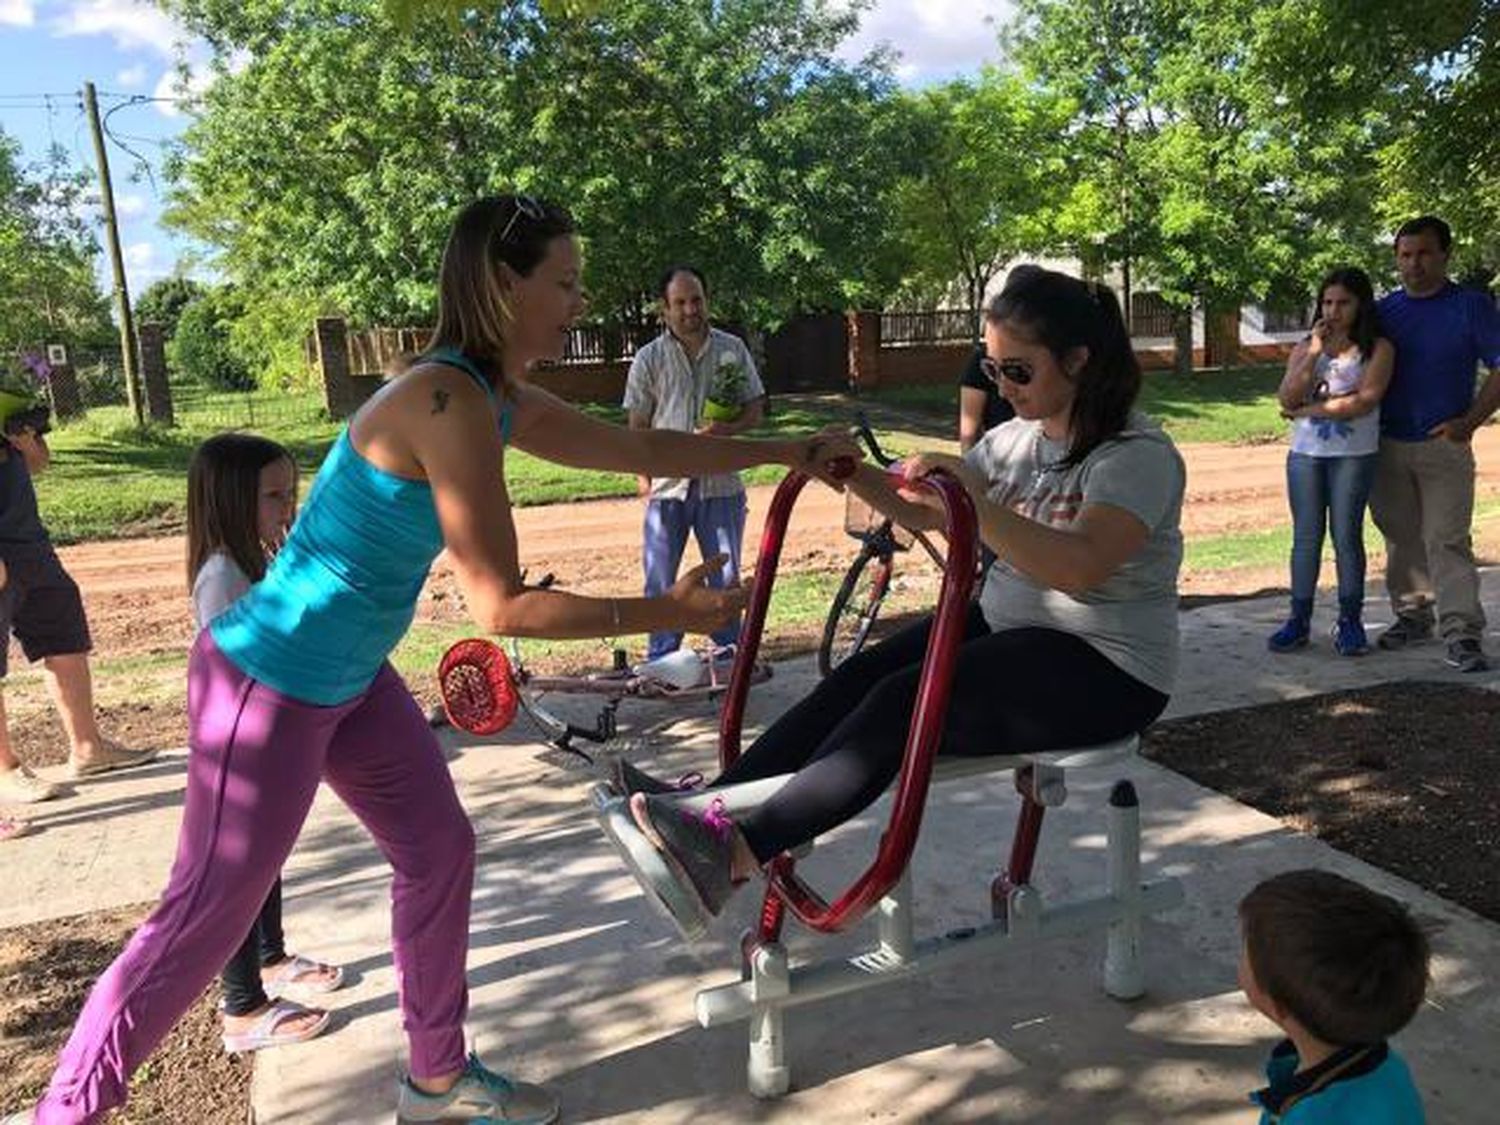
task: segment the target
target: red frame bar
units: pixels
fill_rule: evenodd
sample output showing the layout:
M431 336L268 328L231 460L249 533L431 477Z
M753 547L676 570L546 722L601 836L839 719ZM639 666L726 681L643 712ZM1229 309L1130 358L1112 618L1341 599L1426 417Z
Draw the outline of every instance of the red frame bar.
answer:
M795 874L793 858L784 855L770 865L760 927L762 940L778 939L784 904L803 924L821 932L837 932L855 923L890 890L904 873L916 843L950 694L953 672L964 631L975 576L976 518L972 501L956 477L940 471L912 484L933 491L941 501L947 522L948 554L934 621L923 663L891 816L871 866L830 905ZM720 766L725 770L739 757L744 708L787 525L794 502L809 478L792 471L777 489L766 519L752 590L720 723Z

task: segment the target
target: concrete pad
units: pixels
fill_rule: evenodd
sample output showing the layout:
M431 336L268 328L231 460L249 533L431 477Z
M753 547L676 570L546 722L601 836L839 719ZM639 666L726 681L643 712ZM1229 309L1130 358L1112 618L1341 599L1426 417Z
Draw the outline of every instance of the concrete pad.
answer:
M691 1004L696 989L737 979L737 935L753 918L759 898L742 894L705 943L685 949L648 906L584 810L584 777L537 761L535 745L464 748L452 767L481 839L470 964L472 1032L492 1065L557 1088L567 1121L671 1122L812 1121L1242 1122L1275 1031L1245 1004L1235 988L1236 902L1260 877L1295 866L1326 866L1398 896L1438 929L1438 957L1430 1004L1398 1044L1412 1062L1435 1122L1479 1120L1500 1090L1500 1069L1488 1047L1500 1032L1500 928L1150 763L1071 776L1069 804L1049 815L1036 878L1058 900L1104 883L1104 801L1115 778L1128 775L1141 790L1147 872L1178 875L1186 884L1186 907L1147 926L1149 994L1132 1005L1109 1000L1098 987L1103 935L1071 940L868 993L818 1002L787 1013L795 1089L782 1101L762 1104L745 1093L745 1029L698 1029ZM287 930L295 945L355 966L359 980L331 1000L340 1022L324 1039L258 1059L254 1095L261 1125L388 1122L403 1046L386 935L385 871L352 823L331 815L306 832L287 874ZM919 933L984 921L989 880L1009 839L1016 801L1008 775L936 789L916 861ZM652 704L632 708L662 751L646 763L665 772L712 767L712 728L706 716L672 723ZM866 865L888 806L883 802L821 846L806 866L817 886L833 890ZM813 670L803 661L779 667L776 679L753 695L752 718L763 719L811 687ZM869 930L825 940L788 926L793 960L849 953L869 941Z
M1187 905L1147 926L1148 996L1130 1005L1107 999L1098 986L1103 936L1074 939L868 993L819 1002L788 1012L795 1090L779 1103L758 1103L745 1093L745 1029L700 1030L693 1019L693 992L737 978L737 937L759 900L742 894L706 943L685 950L645 902L585 811L586 775L562 766L519 724L496 746L455 745L454 775L479 836L470 964L472 1034L492 1065L557 1087L567 1122L810 1121L1244 1122L1274 1030L1235 991L1236 901L1259 878L1294 866L1327 866L1400 897L1435 928L1435 978L1427 1006L1398 1044L1413 1065L1433 1122L1487 1120L1499 1095L1500 928L1150 763L1070 775L1070 802L1048 815L1036 882L1058 900L1104 883L1104 799L1117 776L1132 777L1142 794L1146 872L1183 878ZM323 790L287 870L285 922L291 947L345 964L351 984L329 998L337 1023L325 1038L257 1059L254 1098L258 1122L321 1125L390 1122L404 1051L389 951L389 872L361 827ZM6 845L8 893L0 903L0 926L155 899L170 867L180 813L182 754L140 770L81 784L75 797L26 810L43 831ZM1210 710L1412 677L1494 686L1499 676L1460 676L1442 668L1440 646L1343 661L1326 649L1273 657L1262 646L1285 608L1279 598L1217 605L1184 614L1184 678L1170 715ZM942 931L986 917L988 881L1009 840L1016 801L1007 775L936 788L916 861L919 931ZM713 768L712 712L702 704L677 716L659 704L625 703L621 714L630 755L663 772ZM805 869L827 891L865 866L887 810L883 802L820 847ZM810 688L815 673L805 659L777 667L776 679L754 691L746 727L753 731ZM846 954L868 941L869 930L825 940L788 926L793 959ZM1500 580L1484 575L1486 603L1500 608ZM559 705L588 720L587 703Z
M1380 651L1375 641L1393 619L1382 586L1372 584L1365 604L1365 621L1373 649L1367 656L1347 658L1334 654L1329 634L1336 618L1336 603L1330 591L1322 592L1314 617L1311 644L1287 655L1270 653L1265 641L1286 619L1289 607L1286 598L1262 598L1230 601L1182 613L1181 675L1165 718L1233 708L1394 681L1435 680L1493 689L1500 686L1500 635L1490 632L1484 646L1496 667L1485 673L1462 674L1444 665L1445 646L1439 639L1397 652ZM1481 569L1481 598L1492 623L1500 621L1500 568Z
M38 770L39 774L68 787L68 796L9 811L33 824L33 833L4 845L6 894L0 897L0 927L8 927L155 900L164 888L175 851L185 773L186 750L167 751L146 766L76 782L64 781L64 767Z

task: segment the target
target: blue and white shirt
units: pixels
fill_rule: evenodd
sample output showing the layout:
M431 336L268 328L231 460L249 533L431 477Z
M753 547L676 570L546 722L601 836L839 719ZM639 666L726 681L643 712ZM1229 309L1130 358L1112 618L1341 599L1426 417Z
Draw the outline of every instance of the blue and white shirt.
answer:
M1317 457L1343 457L1373 454L1378 451L1380 430L1380 411L1379 407L1361 416L1341 419L1297 418L1292 425L1291 450L1296 453ZM1318 355L1315 367L1315 385L1318 389L1317 398L1336 398L1354 393L1360 385L1366 365L1357 348L1352 348L1340 356Z
M720 381L722 371L738 368L741 375L739 400L745 405L762 397L765 392L749 350L739 337L711 327L706 342L696 355L690 355L679 340L667 331L638 350L629 370L623 403L625 410L651 417L651 428L692 433L698 428L707 399ZM724 473L697 478L699 497L706 499L733 496L745 491L738 473ZM653 477L650 499L686 499L693 480L689 478Z

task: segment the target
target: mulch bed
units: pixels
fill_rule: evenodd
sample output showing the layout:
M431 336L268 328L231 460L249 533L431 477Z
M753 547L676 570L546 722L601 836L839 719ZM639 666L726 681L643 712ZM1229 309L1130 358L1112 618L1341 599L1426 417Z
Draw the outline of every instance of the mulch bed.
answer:
M1167 721L1152 728L1144 740L1144 755L1198 782L1279 818L1345 852L1398 875L1490 919L1500 922L1500 882L1494 875L1494 858L1500 851L1500 807L1496 801L1496 778L1500 776L1500 693L1450 683L1402 682Z
M96 978L104 971L151 908L135 905L0 931L0 1112L12 1112L33 1103L44 1090L53 1065ZM129 1105L108 1117L112 1125L233 1125L249 1120L251 1062L225 1055L221 1048L216 984L211 986L133 1077Z

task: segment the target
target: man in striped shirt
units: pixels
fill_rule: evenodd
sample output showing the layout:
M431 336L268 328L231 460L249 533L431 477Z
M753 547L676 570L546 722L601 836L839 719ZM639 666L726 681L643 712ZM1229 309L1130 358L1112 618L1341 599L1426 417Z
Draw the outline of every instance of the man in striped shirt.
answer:
M659 284L664 332L638 351L631 364L623 402L631 428L736 435L758 425L762 421L764 389L749 350L740 338L713 327L709 321L707 289L702 273L689 265L669 267ZM643 560L646 596L662 595L676 580L688 535L691 530L705 559L723 553L729 561L711 583L716 586L737 583L746 509L744 485L736 472L694 478L639 478L639 492L647 501L644 525ZM681 633L661 632L651 634L647 659L654 660L679 648ZM712 635L718 645L734 644L739 634L738 621Z

